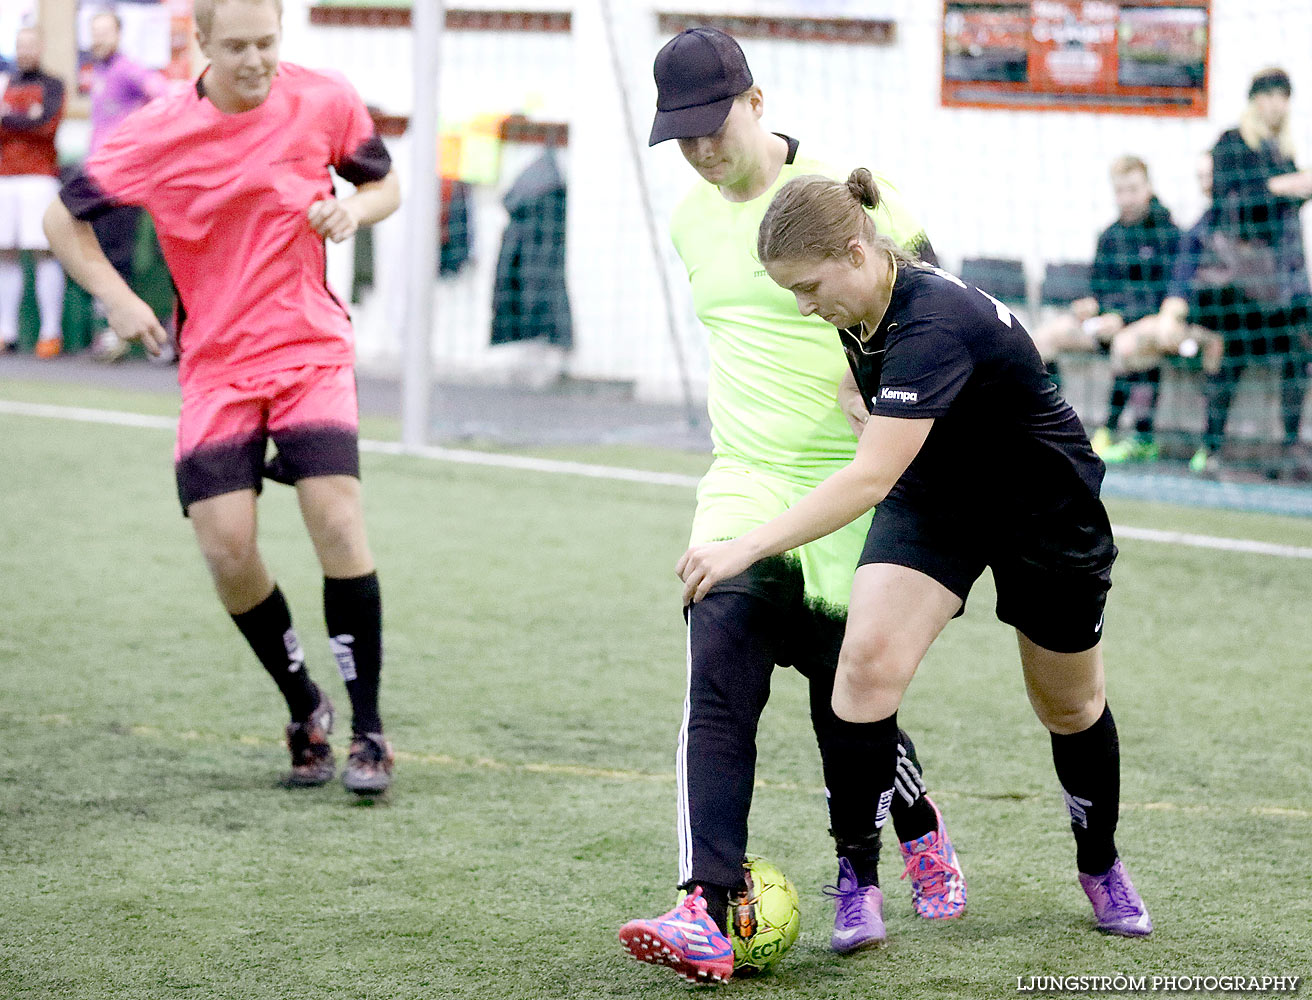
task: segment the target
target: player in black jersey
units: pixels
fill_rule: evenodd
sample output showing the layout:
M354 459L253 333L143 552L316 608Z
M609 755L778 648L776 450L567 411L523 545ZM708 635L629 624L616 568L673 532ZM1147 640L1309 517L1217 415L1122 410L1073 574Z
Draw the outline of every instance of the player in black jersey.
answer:
M1029 699L1051 737L1053 757L1072 821L1080 881L1092 903L1099 930L1138 937L1151 933L1151 920L1119 858L1114 840L1119 808L1118 735L1105 698L1101 642L1104 609L1116 548L1099 494L1104 471L1076 415L1054 387L1027 332L1002 303L937 268L924 265L873 230L863 209L877 203L879 193L868 171L858 168L845 184L818 176L794 178L777 193L760 226L757 253L773 281L792 292L803 315L817 314L837 327L870 412L854 460L783 514L735 540L691 546L677 565L688 601L700 600L716 582L741 572L758 560L826 535L878 504L857 570L832 704L853 746L865 746L882 788L893 787L899 703L923 655L950 619L962 613L971 586L987 566L994 573L998 618L1016 627Z

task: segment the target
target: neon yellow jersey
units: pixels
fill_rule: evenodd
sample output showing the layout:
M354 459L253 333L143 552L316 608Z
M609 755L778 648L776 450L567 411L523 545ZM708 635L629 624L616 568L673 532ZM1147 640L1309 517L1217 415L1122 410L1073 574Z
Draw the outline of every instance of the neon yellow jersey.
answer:
M848 367L836 329L819 318L800 316L793 294L774 284L755 257L759 224L776 191L791 178L807 174L839 175L823 163L796 156L797 141L789 138L789 159L769 189L748 203L728 202L714 185L700 181L674 211L670 234L689 276L696 313L708 331L710 364L708 399L715 459L700 487L692 534L693 542L735 537L773 517L854 457L856 441L838 405L836 389ZM852 577L869 522L868 514L842 531L797 550L806 580L808 599L837 611L846 609ZM888 179L875 175L882 199L873 216L878 230L911 249L922 251L928 244L923 230Z

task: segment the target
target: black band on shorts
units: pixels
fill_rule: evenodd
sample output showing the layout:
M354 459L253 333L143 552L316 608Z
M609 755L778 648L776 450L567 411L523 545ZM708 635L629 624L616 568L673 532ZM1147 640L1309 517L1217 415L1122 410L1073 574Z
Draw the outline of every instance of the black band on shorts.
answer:
M191 504L220 495L246 489L261 491L266 447L265 435L261 432L239 439L229 439L219 443L204 445L181 457L175 465L175 471L179 500L185 517Z
M742 593L756 597L783 608L791 608L801 604L804 594L804 583L800 560L783 555L777 555L760 560L738 575L723 580L713 585L710 592Z
M291 429L269 431L277 449L277 454L272 462L269 477L286 484L294 484L304 478L331 475L343 475L360 478L358 435L354 429L337 425L301 425Z
M346 475L359 479L360 472L357 434L353 429L331 425L312 427L303 426L269 433L277 447L277 455L266 465L267 440L263 432L247 437L199 447L179 460L175 468L179 498L184 514L192 503L244 489L253 489L260 494L265 478L291 485L305 478L330 475Z

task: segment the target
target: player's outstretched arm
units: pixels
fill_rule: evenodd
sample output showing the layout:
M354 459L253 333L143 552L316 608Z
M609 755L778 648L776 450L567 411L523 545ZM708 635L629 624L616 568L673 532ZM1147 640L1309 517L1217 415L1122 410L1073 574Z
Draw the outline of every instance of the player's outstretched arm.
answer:
M150 353L157 355L169 338L151 307L138 297L118 274L105 256L90 224L74 218L60 199L54 199L44 215L43 225L51 249L69 276L104 306L108 323L117 335L124 340L140 339Z
M352 236L360 227L374 224L392 214L400 205L400 185L394 170L381 179L359 185L353 194L343 199L326 199L313 203L307 212L311 227L320 235L335 242L340 242Z

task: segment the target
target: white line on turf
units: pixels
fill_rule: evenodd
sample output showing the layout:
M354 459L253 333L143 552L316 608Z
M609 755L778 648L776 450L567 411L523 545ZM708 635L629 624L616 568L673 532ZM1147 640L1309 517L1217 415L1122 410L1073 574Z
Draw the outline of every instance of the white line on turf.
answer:
M1170 544L1267 555L1290 558L1312 559L1312 548L1293 546L1248 539L1238 539L1128 526L1113 526L1116 537Z
M668 773L653 773L630 769L600 768L563 762L511 762L488 757L459 757L442 753L409 751L397 749L396 758L401 762L462 771L487 771L571 777L637 783L669 783L672 779ZM198 742L210 745L223 745L233 741L234 737L194 730L167 730L160 727L137 724L127 730L133 736L148 740ZM1168 801L1120 802L1121 809L1195 813L1215 813L1216 805L1209 803L1176 803ZM1285 805L1255 805L1242 810L1250 815L1312 820L1312 810ZM803 783L758 778L754 782L756 789L817 795L822 791L819 787ZM993 801L1001 797L964 789L937 788L935 798ZM235 737L235 741L244 746L273 748L282 746L281 741L244 733ZM39 716L38 721L44 725L72 726L73 718L65 714ZM1011 801L1035 801L1047 798L1046 794L1005 795Z
M398 456L411 455L429 460L653 485L694 488L700 477L613 466L431 446L411 449L399 443L364 439L359 443L362 452ZM1265 542L1251 539L1237 539L1115 524L1114 530L1118 538L1208 549L1300 559L1312 559L1312 548ZM118 411L14 401L0 399L0 414L56 419L131 427L172 430L177 426L174 418Z
M176 418L127 412L4 400L0 400L0 412L14 415L133 427L169 430L176 429Z

